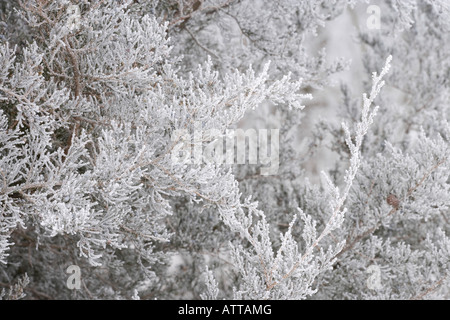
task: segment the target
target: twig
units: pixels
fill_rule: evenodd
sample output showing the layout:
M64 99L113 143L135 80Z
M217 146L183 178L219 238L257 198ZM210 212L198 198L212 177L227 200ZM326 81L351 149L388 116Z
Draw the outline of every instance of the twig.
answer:
M213 56L214 58L219 59L219 57L214 53L210 50L202 45L196 38L190 30L186 27L185 28L185 29L189 34L194 41L198 46L209 54Z
M410 300L420 300L424 298L427 295L438 289L446 279L449 276L447 275L446 275L437 281L429 288L423 292L416 296L411 298Z
M64 39L67 51L70 57L73 69L75 86L75 97L79 97L79 96L81 92L81 76L78 64L78 59L76 55L72 50L71 41L67 38L69 37L65 36Z

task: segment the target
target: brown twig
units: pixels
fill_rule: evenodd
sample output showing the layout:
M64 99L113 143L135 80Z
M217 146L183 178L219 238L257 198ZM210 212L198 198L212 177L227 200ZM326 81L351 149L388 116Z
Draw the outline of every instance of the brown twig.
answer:
M72 48L72 44L70 40L66 35L64 38L64 42L66 46L67 51L71 61L74 75L75 89L74 88L75 96L76 98L80 96L81 92L81 74L79 68L79 64L77 55L73 52Z
M438 289L446 279L449 276L447 275L446 275L437 281L430 287L423 292L411 298L410 300L421 300L427 295Z

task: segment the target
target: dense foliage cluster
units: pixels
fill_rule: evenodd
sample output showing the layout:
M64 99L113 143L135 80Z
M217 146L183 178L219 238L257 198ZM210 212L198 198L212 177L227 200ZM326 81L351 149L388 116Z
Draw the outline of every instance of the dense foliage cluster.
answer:
M5 0L0 5L0 297L6 299L410 299L449 298L450 220L450 5L440 0L381 0L372 4L359 0ZM279 142L265 151L278 154L275 174L262 174L267 164L240 164L232 158L226 164L212 161L174 161L174 153L207 149L236 128L279 129ZM350 57L337 54L326 44L344 40L358 48ZM75 290L68 285L68 266L77 266L81 272L81 287Z

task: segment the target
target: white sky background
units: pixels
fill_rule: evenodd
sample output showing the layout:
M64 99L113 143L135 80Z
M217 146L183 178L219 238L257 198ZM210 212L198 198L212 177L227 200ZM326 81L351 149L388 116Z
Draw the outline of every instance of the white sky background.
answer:
M365 12L370 4L357 4L354 9L348 8L339 16L332 21L328 21L325 27L319 28L317 37L312 36L304 43L310 46L308 53L312 56L325 47L327 51L327 58L329 63L341 57L351 62L349 69L332 76L334 84L321 90L313 91L313 100L304 102L306 107L301 111L304 115L300 127L298 139L299 146L303 151L302 141L303 137L310 136L312 127L321 117L329 121L337 121L336 112L339 108L341 101L339 85L342 82L347 84L351 90L354 98L362 97L363 90L363 80L369 79L371 75L363 69L362 60L362 48L356 38L358 31L362 28L367 28L366 22L369 15ZM267 106L262 106L254 111L249 112L246 118L242 120L240 126L244 128L276 128L282 125ZM321 148L312 161L306 165L307 176L314 182L318 182L320 170L326 171L331 168L335 154L325 148ZM266 123L262 123L255 118L266 118Z

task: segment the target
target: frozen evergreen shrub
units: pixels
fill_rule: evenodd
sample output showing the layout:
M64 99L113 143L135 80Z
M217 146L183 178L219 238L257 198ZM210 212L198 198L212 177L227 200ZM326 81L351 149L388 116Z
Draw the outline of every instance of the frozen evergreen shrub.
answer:
M366 1L166 0L155 1L107 0L5 0L0 6L0 209L0 297L6 299L182 299L405 299L448 298L450 243L449 237L449 115L450 91L449 7L443 1L379 1L381 29L375 31L362 29L352 36L362 48L362 66L373 77L343 81L337 95L336 76L354 67L350 60L334 56L319 45L329 25L350 14L366 13ZM206 149L227 138L228 130L243 127L243 121L256 123L259 128L279 128L279 147L269 150L280 154L276 174L260 175L264 165L186 161L174 161L174 153ZM312 96L328 96L335 114L311 120L310 131L301 131ZM322 150L328 150L328 165L318 176L310 170ZM214 132L190 140L199 132ZM361 84L366 94L355 94Z

